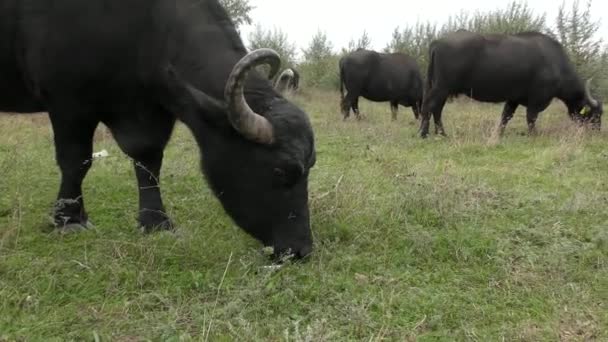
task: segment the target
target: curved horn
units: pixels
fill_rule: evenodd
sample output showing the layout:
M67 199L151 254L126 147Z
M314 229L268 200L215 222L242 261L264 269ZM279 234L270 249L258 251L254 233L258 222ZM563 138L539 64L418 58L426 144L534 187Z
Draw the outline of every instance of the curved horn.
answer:
M268 64L271 68L268 78L273 78L277 73L281 63L279 55L274 50L268 49L259 49L249 53L240 60L234 67L227 81L224 95L229 107L228 114L229 120L234 128L246 138L253 141L263 144L272 144L274 141L274 134L272 124L265 118L251 109L246 100L244 94L244 84L251 69L259 65Z
M585 95L590 104L594 107L596 107L600 104L599 103L596 99L595 100L591 94L591 86L592 78L591 78L587 80L585 87Z

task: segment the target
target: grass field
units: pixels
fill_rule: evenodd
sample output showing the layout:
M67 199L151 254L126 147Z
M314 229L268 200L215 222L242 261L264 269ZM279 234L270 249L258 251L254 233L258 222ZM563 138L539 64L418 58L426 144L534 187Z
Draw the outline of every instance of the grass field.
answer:
M272 270L258 243L234 226L204 183L198 168L198 151L190 134L180 125L166 153L162 179L165 202L179 228L178 232L143 236L136 228L137 192L132 166L103 128L96 137L95 150L107 149L111 156L96 161L84 184L88 210L96 229L81 234L61 236L49 230L48 217L58 187L59 173L55 165L51 130L46 116L0 116L0 341L72 340L131 341L157 340L322 341L349 340L494 341L607 341L608 333L608 134L581 131L569 122L561 104L555 104L538 119L539 136L527 137L523 112L519 110L501 140L493 132L502 107L460 100L447 106L444 117L448 138L419 139L411 110L401 109L397 122L391 122L388 104L361 103L365 121L341 121L336 93L312 93L294 98L310 113L316 133L318 161L311 175L311 211L316 250L308 262Z

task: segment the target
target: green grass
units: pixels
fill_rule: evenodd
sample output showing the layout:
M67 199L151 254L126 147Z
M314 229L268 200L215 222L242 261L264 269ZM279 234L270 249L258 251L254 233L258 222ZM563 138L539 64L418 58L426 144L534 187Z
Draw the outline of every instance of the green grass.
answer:
M0 116L0 340L105 340L124 341L155 340L257 340L290 341L371 340L583 341L608 339L608 134L581 131L569 122L561 104L555 104L539 118L539 136L525 136L525 117L519 110L502 140L492 133L502 108L463 100L447 105L443 120L450 138L419 139L411 110L400 109L398 121L391 123L389 105L362 102L365 121L341 121L335 93L311 93L294 98L310 113L317 137L318 162L311 175L311 206L315 251L309 263L287 265L276 272L264 267L270 263L260 252L261 246L233 225L205 185L198 169L197 149L186 128L179 126L166 154L162 178L165 203L179 227L178 233L143 236L136 229L137 189L131 164L103 128L96 137L95 150L108 149L110 157L96 161L84 184L85 199L96 230L76 235L61 236L48 230L48 215L58 187L59 175L54 159L51 130L45 116Z

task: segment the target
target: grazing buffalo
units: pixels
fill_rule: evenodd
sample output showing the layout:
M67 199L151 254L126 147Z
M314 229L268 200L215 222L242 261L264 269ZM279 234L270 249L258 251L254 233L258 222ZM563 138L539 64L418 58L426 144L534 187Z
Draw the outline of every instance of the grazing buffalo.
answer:
M296 92L299 88L300 76L298 71L293 68L287 68L280 73L275 82L275 89L281 93L290 92Z
M418 119L423 97L423 82L419 68L415 60L409 56L401 53L392 53L388 54L360 49L341 58L339 62L340 78L341 104L342 113L345 120L349 117L351 107L357 119L361 119L357 99L361 96L369 100L377 102L390 102L392 119L396 119L398 105L413 108L414 116ZM344 96L344 86L348 92Z
M61 183L53 220L61 231L86 228L89 224L81 189L82 182L91 166L93 135L99 123L105 124L111 131L120 148L133 159L139 192L139 223L145 232L173 228L164 208L158 181L164 151L177 118L190 129L200 149L202 169L210 186L226 211L239 226L266 245L273 247L276 255L288 252L301 257L310 253L312 248L307 187L309 170L315 162L313 131L306 114L275 91L271 82L252 68L262 64L270 64L273 76L280 67L280 59L273 50L261 49L248 54L232 22L218 0L70 0L36 1L0 0L0 110L24 113L48 111L53 128L57 162L61 171Z
M422 137L428 136L430 115L433 114L436 132L445 135L441 118L443 108L448 97L462 94L482 102L506 102L500 124L502 133L519 105L527 106L527 121L530 134L535 131L535 124L538 114L547 108L553 99L557 98L564 102L572 119L589 122L598 130L601 124L602 104L591 96L588 81L586 85L577 74L564 49L555 39L541 33L529 32L512 35L483 35L461 30L433 42L430 47L430 64L428 70L428 80L423 107L423 116L420 132Z

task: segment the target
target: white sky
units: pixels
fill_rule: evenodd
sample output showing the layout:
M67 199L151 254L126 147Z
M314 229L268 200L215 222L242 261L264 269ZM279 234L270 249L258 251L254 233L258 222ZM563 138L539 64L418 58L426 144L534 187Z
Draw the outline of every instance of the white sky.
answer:
M347 45L350 39L358 39L366 29L375 49L383 49L391 38L392 31L398 26L402 27L408 24L415 24L417 20L435 22L441 25L451 15L459 14L463 9L472 12L477 10L484 11L506 7L508 0L311 0L249 0L255 8L251 14L254 24L259 23L266 29L276 27L286 32L289 38L298 48L298 53L307 46L312 37L318 30L325 31L332 42L335 50ZM528 0L528 5L537 13L545 13L549 24L553 26L561 0ZM601 21L602 25L599 36L608 42L608 0L592 0L593 19ZM243 27L241 31L245 42L253 27L253 25ZM569 9L574 0L565 0ZM587 0L580 0L581 4L585 4Z

